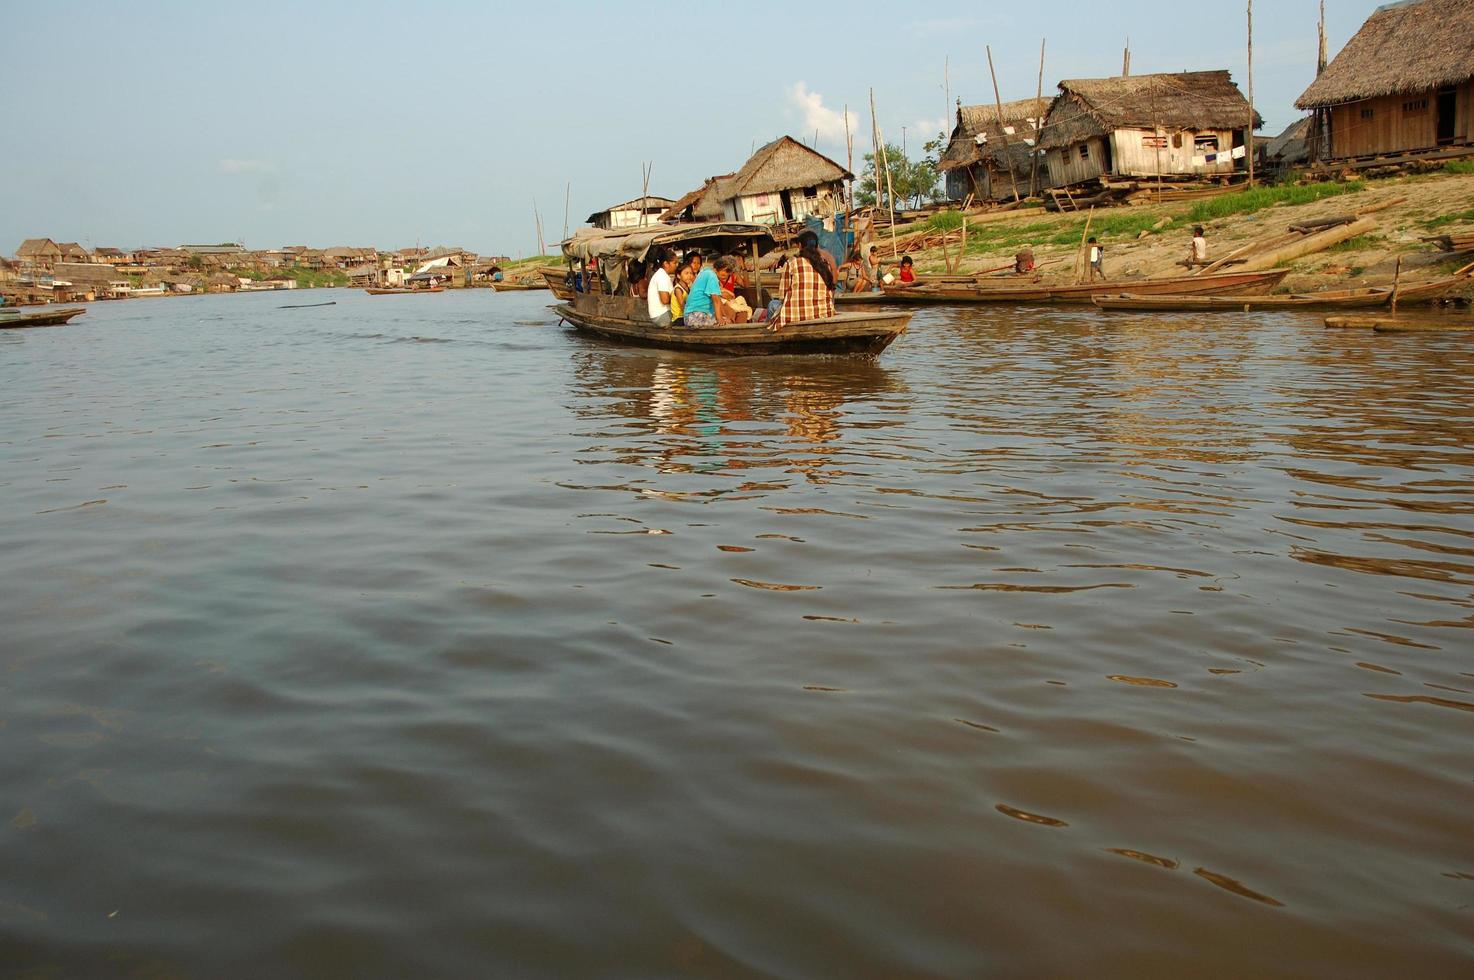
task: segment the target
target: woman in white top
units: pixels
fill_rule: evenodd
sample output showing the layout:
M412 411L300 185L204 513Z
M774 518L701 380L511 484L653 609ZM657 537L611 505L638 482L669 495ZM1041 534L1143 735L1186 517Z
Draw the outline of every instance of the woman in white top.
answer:
M647 291L647 304L649 316L654 325L660 327L669 327L672 322L670 303L674 287L672 276L677 264L676 254L668 248L662 248L657 255L658 269L651 275Z

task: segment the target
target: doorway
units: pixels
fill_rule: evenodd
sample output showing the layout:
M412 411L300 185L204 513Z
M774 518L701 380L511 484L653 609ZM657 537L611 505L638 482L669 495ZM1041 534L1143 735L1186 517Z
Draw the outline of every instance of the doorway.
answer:
M1457 89L1451 85L1438 90L1436 97L1436 141L1440 146L1452 143L1456 137Z

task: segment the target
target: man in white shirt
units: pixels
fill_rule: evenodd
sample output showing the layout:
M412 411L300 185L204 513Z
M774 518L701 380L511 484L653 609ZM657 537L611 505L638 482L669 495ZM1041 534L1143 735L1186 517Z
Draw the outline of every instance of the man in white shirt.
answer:
M674 285L672 277L677 264L676 254L668 248L661 248L657 256L658 267L650 278L647 294L647 304L649 316L653 324L658 327L670 327L672 320L670 304Z

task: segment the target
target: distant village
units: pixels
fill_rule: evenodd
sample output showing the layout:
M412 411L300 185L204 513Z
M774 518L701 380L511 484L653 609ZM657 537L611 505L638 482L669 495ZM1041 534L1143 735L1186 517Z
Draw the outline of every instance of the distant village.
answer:
M412 248L383 252L371 247L342 246L320 249L297 245L254 251L235 243L132 249L100 246L90 250L75 242L58 243L46 237L22 241L13 258L0 257L0 292L8 305L54 302L72 303L108 299L284 289L317 286L389 287L419 285L467 287L489 283L500 267L511 261L505 256L484 256L458 247Z

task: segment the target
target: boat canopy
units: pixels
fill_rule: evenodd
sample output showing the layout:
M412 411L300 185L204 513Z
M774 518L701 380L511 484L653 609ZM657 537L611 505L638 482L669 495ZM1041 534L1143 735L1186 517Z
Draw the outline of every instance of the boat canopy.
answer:
M580 229L560 244L563 255L572 262L597 260L612 288L618 288L625 280L629 262L638 260L643 262L657 246L679 249L698 244L724 254L746 254L755 246L760 256L776 247L770 226L741 222L709 222L711 223L673 225L655 224L642 227L611 230L592 228Z

